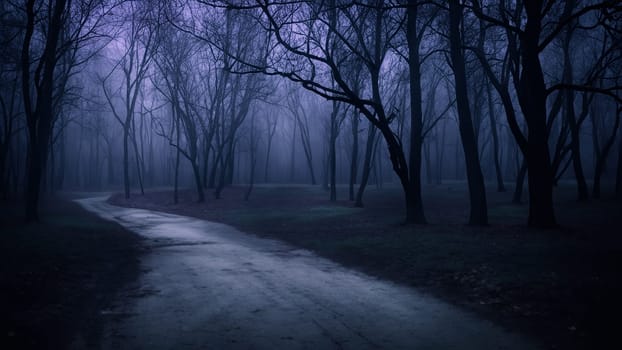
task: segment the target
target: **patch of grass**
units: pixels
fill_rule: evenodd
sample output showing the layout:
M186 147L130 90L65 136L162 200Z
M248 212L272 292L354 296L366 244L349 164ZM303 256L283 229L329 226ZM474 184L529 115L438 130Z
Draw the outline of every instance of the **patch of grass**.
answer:
M526 206L517 205L513 204L507 204L503 205L490 206L489 210L489 215L491 218L506 219L519 219L519 220L523 219L527 216L528 212Z
M125 230L118 225L99 218L87 212L76 204L63 199L55 198L44 203L41 212L41 223L24 224L20 204L0 202L0 244L4 249L0 259L0 308L3 313L1 342L15 349L66 348L78 334L87 344L97 344L102 322L100 312L111 300L118 287L136 277L138 272L139 237Z
M318 221L337 218L350 215L361 211L360 208L337 206L316 206L303 209L271 208L257 208L239 209L228 211L225 215L227 221L234 221L240 225L255 225L264 222L276 222L292 224L298 224L311 223Z

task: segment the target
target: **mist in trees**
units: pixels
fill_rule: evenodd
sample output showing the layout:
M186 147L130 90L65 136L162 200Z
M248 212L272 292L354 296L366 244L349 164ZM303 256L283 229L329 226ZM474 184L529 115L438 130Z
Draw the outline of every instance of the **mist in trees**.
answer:
M614 0L502 1L216 1L25 0L0 4L1 76L0 85L0 194L6 199L23 199L27 221L37 221L39 197L59 191L121 190L127 199L153 188L171 188L176 204L179 188L193 188L198 202L219 200L228 186L246 186L245 200L252 199L254 186L265 184L305 184L324 187L329 201L351 201L353 206L365 206L364 193L369 185L401 188L405 223L426 224L426 187L457 181L467 183L470 208L465 224L488 225L487 191L507 192L507 201L530 206L525 222L534 227L557 227L553 195L560 183L572 183L580 201L622 196L622 134L619 130L622 113L622 5Z

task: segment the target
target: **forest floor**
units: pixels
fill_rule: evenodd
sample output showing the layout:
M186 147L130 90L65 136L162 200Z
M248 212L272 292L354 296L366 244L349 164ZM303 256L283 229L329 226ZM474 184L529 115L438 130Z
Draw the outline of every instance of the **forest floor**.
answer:
M0 201L0 248L0 309L2 313L0 321L0 346L4 349L63 349L72 344L81 348L88 348L97 343L106 317L112 317L105 312L118 289L123 285L135 279L139 274L140 237L117 224L100 218L96 215L88 212L67 198L46 199L42 205L40 223L24 224L23 205L13 202Z
M622 264L622 202L610 200L575 201L573 186L562 186L556 190L556 212L561 228L553 230L539 230L526 227L527 206L510 204L511 192L500 193L490 190L488 194L490 226L481 228L465 225L468 214L468 195L464 182L425 187L423 198L429 225L402 225L403 213L402 198L398 188L368 189L365 198L366 208L355 208L350 201L329 202L327 193L318 186L256 186L248 202L243 201L244 187L236 186L225 189L220 200L208 199L207 203L198 204L192 190L181 190L179 204L173 204L172 191L156 191L134 196L129 201L116 194L108 201L116 205L148 209L195 217L229 224L245 232L285 241L369 274L413 287L472 311L505 327L529 334L551 349L595 348L602 347L614 348L622 342L617 333L621 311L622 282L620 275ZM338 187L339 199L346 196L347 188Z

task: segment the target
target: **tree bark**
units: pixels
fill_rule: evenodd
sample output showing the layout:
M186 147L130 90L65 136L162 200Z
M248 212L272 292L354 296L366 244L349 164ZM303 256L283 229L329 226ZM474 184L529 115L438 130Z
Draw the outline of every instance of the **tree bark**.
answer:
M426 223L426 219L424 213L421 190L421 177L422 147L423 141L422 137L423 121L421 81L421 64L419 55L420 39L417 34L417 28L418 6L416 2L410 1L407 10L407 33L409 73L410 97L411 113L410 117L411 121L410 136L408 193L406 197L408 215L411 222L422 224Z
M522 68L519 81L518 97L520 105L526 120L528 128L528 135L526 153L529 187L529 217L528 222L529 226L543 228L552 228L557 227L553 204L553 175L548 144L546 101L546 88L539 55L539 43L541 30L542 10L542 0L525 1L524 5L527 13L527 20L524 32L520 38L521 46Z
M481 171L478 151L468 99L464 56L462 50L462 40L460 34L460 24L462 20L462 8L458 0L451 0L449 4L450 12L449 38L450 42L450 53L454 74L460 134L464 152L469 190L470 206L470 213L469 224L474 225L488 225L486 194L482 173Z

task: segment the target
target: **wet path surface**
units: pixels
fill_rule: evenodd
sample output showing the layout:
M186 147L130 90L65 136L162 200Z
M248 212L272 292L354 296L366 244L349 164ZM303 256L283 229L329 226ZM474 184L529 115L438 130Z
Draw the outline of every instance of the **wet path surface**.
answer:
M91 198L77 201L87 209L115 221L145 237L149 251L142 257L141 266L144 272L137 283L122 290L111 310L101 311L111 317L103 334L102 349L424 349L535 349L534 345L517 334L507 332L491 323L417 291L373 278L277 241L259 238L242 233L229 226L181 216L145 210L122 208L105 203L105 198Z

